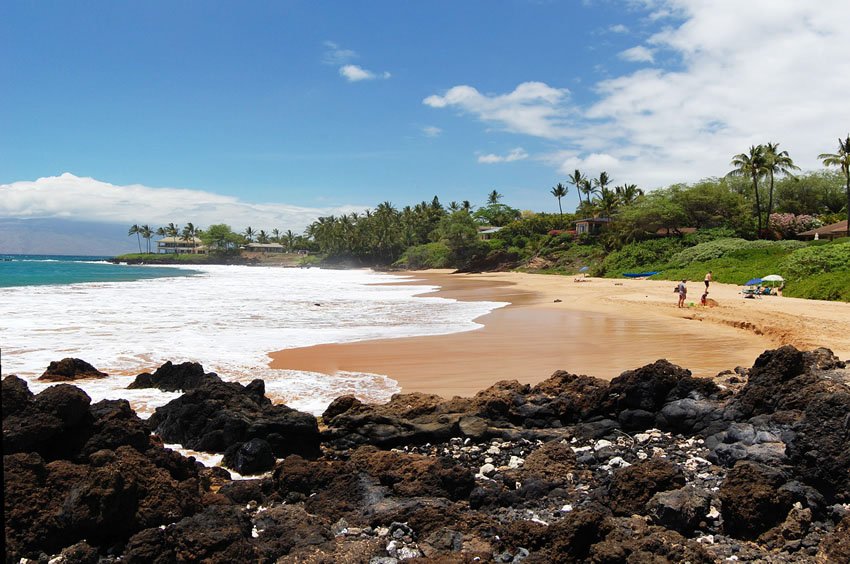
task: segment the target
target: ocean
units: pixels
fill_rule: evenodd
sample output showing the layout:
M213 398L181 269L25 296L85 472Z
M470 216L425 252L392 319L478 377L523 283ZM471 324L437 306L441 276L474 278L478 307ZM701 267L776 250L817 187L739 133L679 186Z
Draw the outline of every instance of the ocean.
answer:
M334 375L270 369L268 353L286 348L374 339L451 333L479 328L474 319L506 304L498 302L466 302L434 297L416 297L437 288L427 285L388 285L403 277L364 270L334 270L244 266L193 265L190 269L156 266L120 266L98 262L96 257L31 257L25 260L0 261L0 343L3 375L16 374L26 379L35 393L51 384L36 380L52 360L77 356L111 375L107 379L76 382L96 401L107 398L126 398L143 418L179 394L152 390L125 390L136 374L153 371L164 362L197 361L226 380L246 383L261 377L272 400L318 415L338 395L352 393L367 401L384 401L400 390L396 382L384 375L349 373Z
M194 274L192 270L177 268L163 268L153 269L142 266L118 265L106 262L109 257L38 255L0 255L0 287L39 285L60 285L87 282L112 282L127 281L174 276L186 276Z

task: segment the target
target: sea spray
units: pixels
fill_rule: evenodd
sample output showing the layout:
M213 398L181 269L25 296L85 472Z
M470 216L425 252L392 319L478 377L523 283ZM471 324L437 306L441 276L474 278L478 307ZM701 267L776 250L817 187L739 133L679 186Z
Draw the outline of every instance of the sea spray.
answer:
M406 278L363 270L331 271L319 269L205 265L191 267L200 273L196 276L128 281L0 288L0 341L3 347L3 373L24 376L35 392L50 384L35 380L52 360L70 356L81 358L113 376L104 380L78 382L95 399L127 397L143 417L175 395L152 390L124 390L136 373L152 371L167 360L200 362L206 370L219 373L224 379L246 383L256 378L265 379L268 396L297 408L319 414L333 398L349 392L371 401L383 401L400 388L386 376L344 373L333 376L268 368L268 353L289 348L375 339L443 334L476 329L475 319L505 304L498 302L461 302L451 299L416 296L437 288L425 285L390 285Z

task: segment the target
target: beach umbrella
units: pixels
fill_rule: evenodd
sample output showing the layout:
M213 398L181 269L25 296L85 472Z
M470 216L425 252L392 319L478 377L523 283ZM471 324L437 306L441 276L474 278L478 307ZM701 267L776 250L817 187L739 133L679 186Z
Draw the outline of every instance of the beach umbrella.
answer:
M579 269L579 272L585 272L589 270L589 268L588 266L584 266Z
M762 278L753 278L748 281L743 285L748 286L750 286L759 284L762 282Z
M766 276L761 279L762 281L771 282L780 282L784 281L784 278L778 275L769 275L767 276Z

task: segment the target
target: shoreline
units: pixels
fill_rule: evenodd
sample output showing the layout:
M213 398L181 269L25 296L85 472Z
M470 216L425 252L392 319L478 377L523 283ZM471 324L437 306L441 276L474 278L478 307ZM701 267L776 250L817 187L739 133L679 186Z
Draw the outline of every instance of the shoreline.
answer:
M443 396L472 395L498 381L515 379L530 384L544 380L558 369L610 380L623 372L664 358L692 370L696 376L710 377L739 365L749 366L764 350L789 343L802 348L828 346L841 358L850 358L850 304L770 296L759 300L744 300L738 286L712 283L710 296L720 304L714 308L676 308L672 281L602 279L586 278L579 282L568 276L515 273L451 274L447 271L404 272L412 279L391 283L404 285L427 283L441 287L436 292L421 294L461 300L506 301L510 303L475 320L484 326L476 330L442 335L318 345L271 352L270 368L302 370L332 375L340 371L386 375L398 382L403 392L425 392ZM691 301L698 302L704 286L701 282L690 282Z

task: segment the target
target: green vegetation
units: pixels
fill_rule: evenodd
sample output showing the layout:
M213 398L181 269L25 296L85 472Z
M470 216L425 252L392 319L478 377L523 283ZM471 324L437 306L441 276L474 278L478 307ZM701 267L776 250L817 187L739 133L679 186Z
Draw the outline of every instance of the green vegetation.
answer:
M547 190L558 202L558 213L523 212L502 202L503 195L493 189L478 208L466 200L443 205L438 197L399 209L387 201L361 213L320 217L302 233L246 226L240 233L221 223L202 230L187 222L183 227L172 223L154 230L146 225L132 225L127 236L135 236L141 252L143 238L149 251L153 234L185 241L181 249L196 251L199 240L211 256L201 255L124 255L123 260L197 263L239 261L243 247L251 242L278 243L295 255L285 258L275 255L254 257L250 260L292 261L308 267L314 264L406 268L453 268L469 270L513 268L525 271L573 275L584 266L595 276L618 277L627 272L660 271L659 279L700 279L711 269L716 281L739 284L755 276L778 274L786 278L785 295L850 301L850 231L845 241L797 241L798 234L836 221L850 214L850 135L834 153L819 155L825 166L840 169L794 174L799 168L777 142L754 145L732 158L733 170L722 177L705 179L693 184L677 184L645 194L636 184L616 183L604 170L594 177L577 170ZM561 201L569 192L568 184L575 188L579 203L574 213L564 212Z

